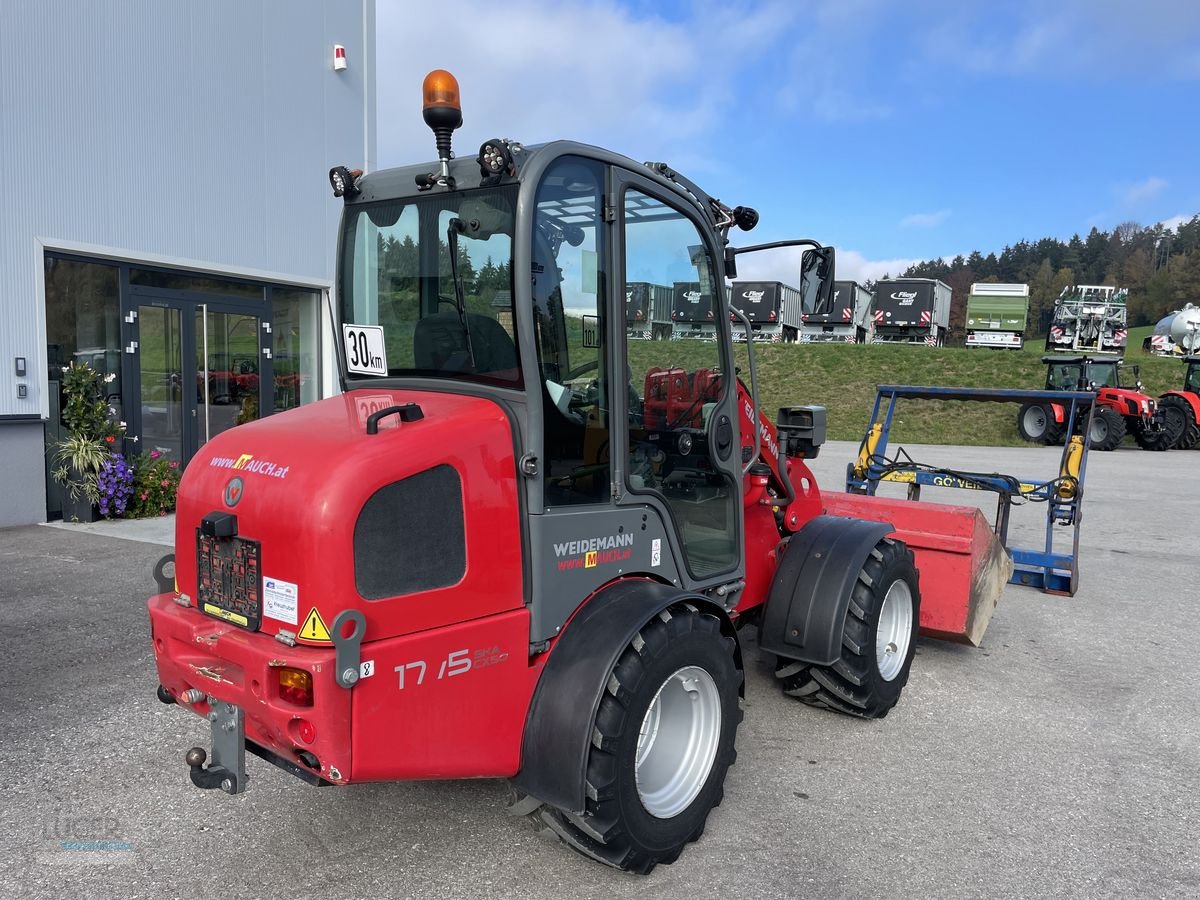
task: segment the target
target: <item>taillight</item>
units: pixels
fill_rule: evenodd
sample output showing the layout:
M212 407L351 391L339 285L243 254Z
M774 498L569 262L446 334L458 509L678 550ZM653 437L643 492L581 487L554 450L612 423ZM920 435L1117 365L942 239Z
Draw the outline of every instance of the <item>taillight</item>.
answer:
M312 676L308 671L287 667L279 667L277 671L280 698L287 702L297 706L309 707L313 706Z
M773 308L770 312L769 316L769 320L773 322L774 321L776 320L776 312Z

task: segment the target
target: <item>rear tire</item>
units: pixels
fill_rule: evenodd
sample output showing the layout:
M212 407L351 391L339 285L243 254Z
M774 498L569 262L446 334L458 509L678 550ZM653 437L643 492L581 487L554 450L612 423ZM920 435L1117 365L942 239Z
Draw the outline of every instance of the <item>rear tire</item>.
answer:
M831 666L821 666L780 658L775 672L785 693L809 705L863 718L884 718L897 702L909 676L919 624L920 593L913 552L902 542L884 538L875 546L861 570L853 588L843 630L840 658Z
M1200 426L1194 425L1190 425L1185 431L1183 435L1176 444L1176 449L1187 450L1193 449L1200 441Z
M1190 404L1180 396L1168 395L1159 402L1159 407L1162 412L1166 431L1174 437L1173 447L1177 449L1191 449L1200 439L1200 427L1198 427Z
M1019 410L1017 420L1017 428L1022 438L1031 442L1049 445L1059 443L1062 436L1062 427L1056 422L1051 409L1047 406L1039 404L1025 404Z
M1126 424L1124 418L1114 410L1105 407L1094 410L1088 436L1089 446L1092 450L1111 451L1120 444L1126 433Z
M534 823L583 855L613 867L642 874L676 860L686 845L702 836L708 814L721 802L726 772L736 759L735 734L742 717L741 698L743 674L735 659L735 640L722 633L720 620L686 603L668 609L643 626L615 664L594 720L586 771L586 810L581 816L519 797L511 811L530 816Z

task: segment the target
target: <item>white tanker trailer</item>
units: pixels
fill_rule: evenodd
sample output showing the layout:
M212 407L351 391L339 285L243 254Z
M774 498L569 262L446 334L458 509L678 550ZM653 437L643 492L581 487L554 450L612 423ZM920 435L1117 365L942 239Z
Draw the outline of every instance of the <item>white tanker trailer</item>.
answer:
M1200 352L1200 307L1188 302L1182 309L1173 312L1160 320L1155 326L1152 336L1147 339L1149 350L1159 355L1175 355Z

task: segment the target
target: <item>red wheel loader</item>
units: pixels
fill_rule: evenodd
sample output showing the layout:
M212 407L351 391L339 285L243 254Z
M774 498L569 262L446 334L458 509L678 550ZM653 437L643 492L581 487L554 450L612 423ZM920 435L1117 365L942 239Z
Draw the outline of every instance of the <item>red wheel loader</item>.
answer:
M247 750L312 784L479 777L510 778L519 796L512 807L596 861L638 872L675 860L721 800L743 707L742 627L755 626L786 690L808 703L868 719L887 715L907 682L921 612L917 565L889 522L823 514L821 494L804 458L817 454L826 426L822 407L787 407L773 424L758 409L751 357L749 388L735 376L726 280L741 253L778 246L808 246L800 280L828 293L834 278L833 251L808 240L734 249L728 232L754 227L757 212L725 206L674 170L568 141L532 147L489 139L474 157L452 157L451 134L461 123L457 83L440 69L426 78L424 117L436 135L437 163L368 173L336 167L329 181L344 202L336 293L342 394L224 432L207 443L186 471L179 491L173 578L164 559L149 607L160 697L209 719L212 745L185 754L194 784L237 794L247 788ZM627 284L698 282L719 304L717 341L696 346L688 369L675 365L676 344L630 339L625 312ZM946 576L961 588L960 604L996 601L971 597L971 571ZM951 527L959 514L927 507L926 528Z

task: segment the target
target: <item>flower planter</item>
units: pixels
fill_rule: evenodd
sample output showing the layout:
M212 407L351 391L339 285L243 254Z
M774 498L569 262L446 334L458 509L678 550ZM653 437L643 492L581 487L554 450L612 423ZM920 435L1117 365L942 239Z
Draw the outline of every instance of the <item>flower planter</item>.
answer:
M64 522L77 521L81 523L88 523L98 521L100 517L97 505L93 504L82 494L77 498L72 497L70 489L63 492L62 503L62 516Z

